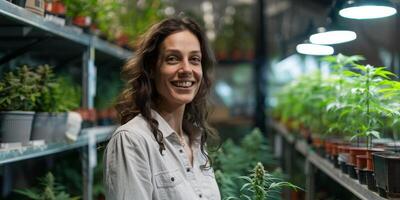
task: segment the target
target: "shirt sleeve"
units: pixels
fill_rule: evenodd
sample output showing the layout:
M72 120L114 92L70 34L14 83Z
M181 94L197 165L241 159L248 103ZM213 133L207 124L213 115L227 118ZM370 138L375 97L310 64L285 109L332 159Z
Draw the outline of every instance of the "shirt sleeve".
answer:
M145 139L141 136L137 134L125 131L122 131L115 133L108 143L104 156L104 180L107 200L130 200L134 199L147 200L152 200L152 190L151 173L148 155L145 146Z

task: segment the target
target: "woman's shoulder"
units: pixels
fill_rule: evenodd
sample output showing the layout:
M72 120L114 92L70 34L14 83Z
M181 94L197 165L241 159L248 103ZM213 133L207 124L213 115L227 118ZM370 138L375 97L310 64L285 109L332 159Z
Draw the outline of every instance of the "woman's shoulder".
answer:
M111 138L116 138L114 137L123 136L132 139L139 140L137 139L146 140L151 139L151 132L149 128L146 120L139 114L126 123L118 127L114 132Z

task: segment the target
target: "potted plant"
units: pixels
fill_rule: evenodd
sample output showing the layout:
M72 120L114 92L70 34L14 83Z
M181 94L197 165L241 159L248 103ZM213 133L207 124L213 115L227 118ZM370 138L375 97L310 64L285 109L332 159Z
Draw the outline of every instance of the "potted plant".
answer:
M352 154L352 150L350 150L351 156L359 155L363 154L369 156L368 160L372 161L371 152L382 151L379 149L374 149L372 146L372 138L380 138L382 127L384 123L384 117L392 114L391 110L386 108L387 100L383 98L385 94L383 89L385 88L387 82L393 74L382 67L374 67L370 65L364 65L356 64L354 69L358 71L345 71L346 76L352 79L354 85L345 97L345 107L342 111L345 116L349 119L348 128L354 132L352 139L359 138L365 138L367 147L354 149L354 151L361 152ZM367 171L367 184L370 189L375 189L375 182L373 176L373 166L367 163L369 168ZM362 149L365 149L365 153L361 153Z
M8 72L0 82L0 131L1 143L13 143L17 142L25 144L29 142L34 114L33 110L40 95L38 88L36 84L37 78L37 74L32 71L28 66L22 66L15 71L17 72Z
M45 0L45 18L54 22L61 25L65 25L66 7L64 4L61 0Z
M74 109L78 107L78 102L74 102L74 98L76 91L68 82L63 79L57 79L51 67L47 65L37 66L36 72L38 76L38 79L36 84L39 90L40 94L36 103L35 108L36 113L34 119L31 140L44 140L47 142L57 142L64 141L65 137L67 118L67 111Z
M93 17L94 17L95 9L97 9L97 0L62 0L62 1L67 8L67 10L66 14L71 20L72 24L73 24L80 27L85 29L86 30L89 28L92 23Z
M380 195L386 197L392 197L394 198L400 195L400 154L396 142L389 149L388 147L389 151L383 152L373 153L373 160L376 183ZM393 80L386 80L386 84L388 87L381 90L390 101L387 105L387 109L393 114L389 116L388 125L389 126L393 127L393 137L397 142L398 136L398 132L400 123L400 112L399 105L400 103L398 99L400 95L400 82Z

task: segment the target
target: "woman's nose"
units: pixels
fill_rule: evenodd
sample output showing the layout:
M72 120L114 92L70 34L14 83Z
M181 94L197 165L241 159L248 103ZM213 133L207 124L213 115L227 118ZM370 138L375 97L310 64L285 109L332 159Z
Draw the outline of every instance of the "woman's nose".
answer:
M181 73L186 73L184 74L188 73L191 73L192 71L190 64L190 63L189 61L185 59L182 63L180 70Z

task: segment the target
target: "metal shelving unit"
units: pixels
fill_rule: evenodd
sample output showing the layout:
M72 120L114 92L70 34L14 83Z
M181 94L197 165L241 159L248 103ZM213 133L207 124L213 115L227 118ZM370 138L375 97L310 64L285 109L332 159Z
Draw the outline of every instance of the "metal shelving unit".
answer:
M8 18L6 25L10 26L18 26L21 28L27 27L31 27L38 30L34 35L37 36L57 37L79 44L83 46L88 46L93 44L95 49L103 52L115 57L119 59L125 59L132 55L132 52L131 52L101 39L96 36L90 35L81 31L79 28L67 26L63 26L50 21L45 20L44 18L32 13L21 7L15 5L5 0L0 0L0 16L4 16ZM93 40L93 43L90 41Z
M305 162L306 184L307 199L313 199L314 189L314 174L316 169L319 170L328 176L333 180L341 185L349 191L359 198L363 200L385 200L385 198L381 197L376 193L370 190L364 185L359 184L357 180L351 178L347 175L342 173L339 169L335 168L332 164L325 159L320 156L302 139L297 139L292 135L289 132L284 126L278 123L274 122L269 122L270 126L281 136L290 144L294 145L295 150L299 152L305 157L306 162Z
M120 66L125 60L133 55L133 52L125 49L101 39L94 35L89 34L76 27L60 25L35 14L6 0L0 0L0 66L13 60L26 53L29 53L29 58L34 58L40 60L51 60L61 67L70 66L68 63L74 63L81 67L83 95L83 107L88 108L92 108L94 103L93 89L95 88L95 75L96 67L110 67ZM61 143L38 146L26 147L10 150L0 150L0 166L15 162L42 156L50 155L74 149L81 149L83 181L83 199L88 200L92 200L93 168L97 165L96 152L96 144L107 140L116 127L111 126L109 127L99 127L83 129L80 134L76 142L68 143Z
M97 143L103 142L107 140L116 128L115 126L109 126L107 127L99 127L83 129L80 134L77 140L71 143L54 143L46 145L34 146L28 146L14 149L6 150L0 150L0 165L2 165L13 162L44 156L57 153L74 149L86 146L88 146L89 141L89 137L94 136Z

